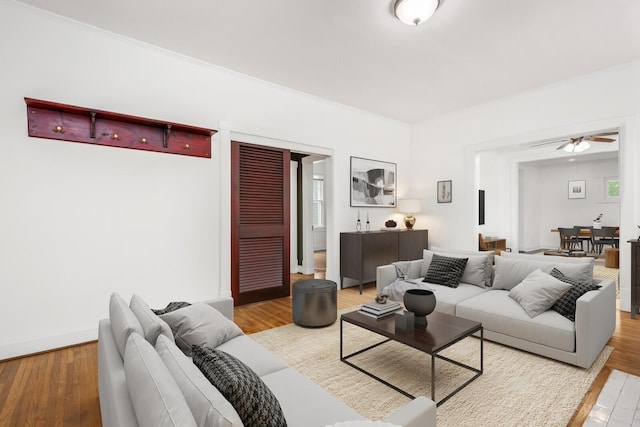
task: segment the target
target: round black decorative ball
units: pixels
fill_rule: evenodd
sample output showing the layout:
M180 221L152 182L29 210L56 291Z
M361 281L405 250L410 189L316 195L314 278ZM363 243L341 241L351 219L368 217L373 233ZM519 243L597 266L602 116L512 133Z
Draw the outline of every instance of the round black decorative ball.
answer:
M415 317L415 325L427 325L427 320L426 316L430 314L434 311L436 304L436 299L433 291L422 289L410 289L405 292L403 299L406 310L413 312Z

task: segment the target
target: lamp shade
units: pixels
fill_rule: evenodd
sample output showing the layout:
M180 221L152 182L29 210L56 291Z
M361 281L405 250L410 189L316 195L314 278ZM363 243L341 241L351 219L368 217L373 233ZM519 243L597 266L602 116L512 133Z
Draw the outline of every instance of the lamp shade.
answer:
M421 206L420 199L398 199L398 208L401 213L410 214L421 212Z
M416 26L427 20L432 16L439 5L439 0L396 0L394 7L394 11L397 18L402 22L408 25L414 25Z

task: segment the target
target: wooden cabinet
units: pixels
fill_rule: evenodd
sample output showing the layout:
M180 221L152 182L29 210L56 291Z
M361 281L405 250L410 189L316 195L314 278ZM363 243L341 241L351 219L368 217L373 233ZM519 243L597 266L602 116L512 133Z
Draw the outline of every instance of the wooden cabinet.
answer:
M361 294L363 285L376 280L376 267L401 260L408 260L421 259L423 255L422 250L428 248L428 230L419 230L407 231L396 231L350 232L340 234L340 263L341 289L345 277L358 280Z
M631 243L631 318L635 319L639 309L640 309L640 240L636 239L634 240L630 240L627 242Z

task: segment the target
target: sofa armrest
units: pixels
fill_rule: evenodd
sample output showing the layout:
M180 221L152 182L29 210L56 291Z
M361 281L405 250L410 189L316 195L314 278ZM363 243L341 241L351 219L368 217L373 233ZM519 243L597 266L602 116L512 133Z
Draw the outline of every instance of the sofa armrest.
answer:
M384 421L395 425L399 425L405 427L436 427L436 404L431 400L423 396L418 396L406 405L400 408L388 416Z
M377 293L381 292L383 288L394 282L398 277L395 265L389 264L388 265L378 266L376 270L376 285ZM422 259L410 261L409 271L407 275L409 279L415 279L421 276L422 265L423 261Z
M588 292L577 300L575 322L577 365L584 368L589 368L605 346L615 330L616 324L616 283L610 279L594 278L594 282L602 286L599 290Z
M234 305L233 299L230 297L221 297L213 299L202 301L211 306L221 312L224 316L233 321Z

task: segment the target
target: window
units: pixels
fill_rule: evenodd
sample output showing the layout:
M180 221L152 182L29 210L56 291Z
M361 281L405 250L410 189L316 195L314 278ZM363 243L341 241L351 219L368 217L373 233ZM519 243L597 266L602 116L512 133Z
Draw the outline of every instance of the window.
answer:
M313 183L313 228L325 227L324 202L324 181L322 177L314 176Z
M619 190L619 177L609 177L605 179L605 197L608 199L618 199L620 195Z

